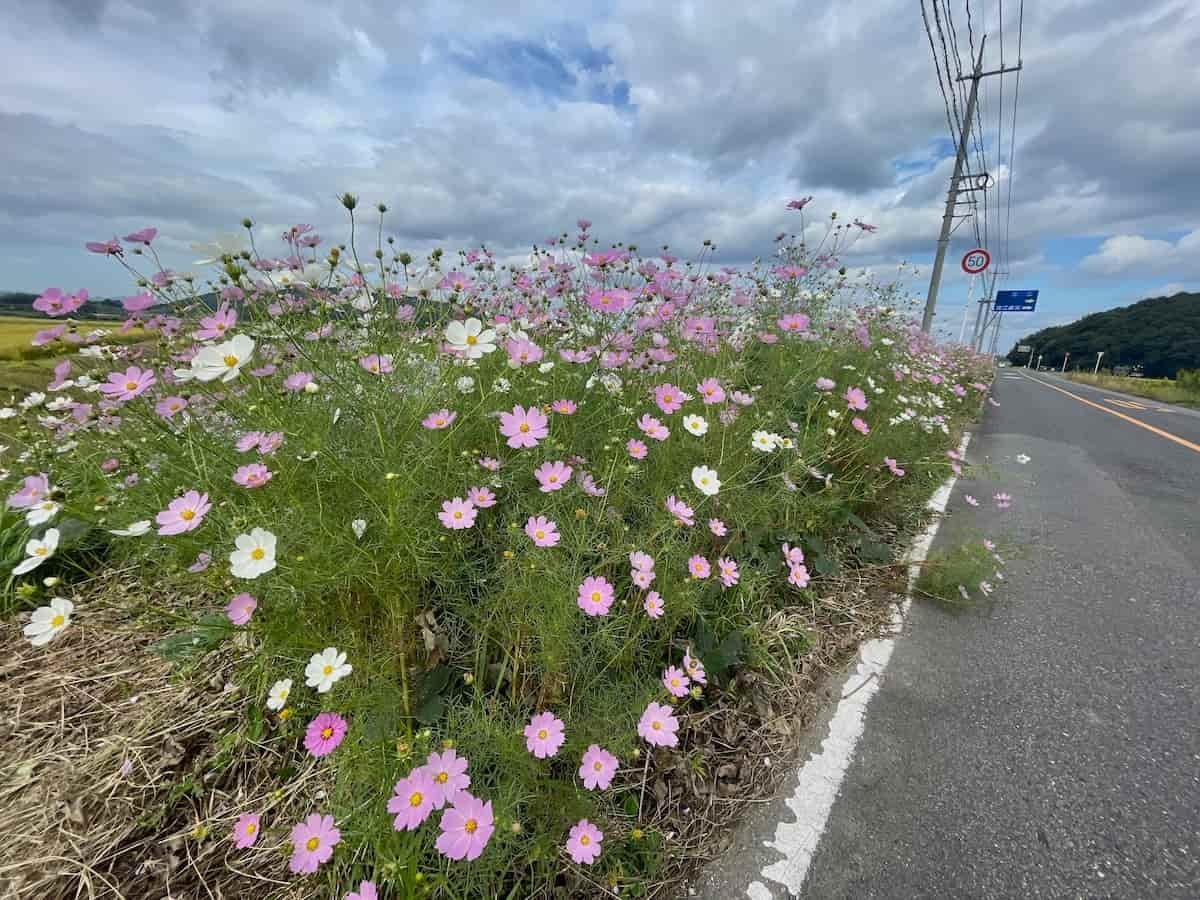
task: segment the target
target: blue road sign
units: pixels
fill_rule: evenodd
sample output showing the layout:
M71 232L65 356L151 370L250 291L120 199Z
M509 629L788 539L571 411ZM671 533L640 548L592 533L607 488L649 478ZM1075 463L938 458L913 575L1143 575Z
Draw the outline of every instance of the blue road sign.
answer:
M1031 312L1035 310L1039 292L1038 290L1002 290L996 292L992 311L999 312Z

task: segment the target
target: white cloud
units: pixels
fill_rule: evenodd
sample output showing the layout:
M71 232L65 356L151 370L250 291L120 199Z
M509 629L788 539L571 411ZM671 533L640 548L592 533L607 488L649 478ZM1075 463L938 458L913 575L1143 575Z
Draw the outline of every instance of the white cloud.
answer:
M1108 275L1128 274L1140 277L1165 272L1200 272L1200 228L1190 232L1175 242L1157 239L1149 239L1139 235L1130 234L1116 235L1105 240L1096 253L1087 256L1081 262L1079 268L1085 272Z

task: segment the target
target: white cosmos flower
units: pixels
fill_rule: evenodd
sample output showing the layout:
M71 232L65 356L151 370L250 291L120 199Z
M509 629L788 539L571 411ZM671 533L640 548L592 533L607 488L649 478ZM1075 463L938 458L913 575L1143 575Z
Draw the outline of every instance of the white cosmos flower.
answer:
M240 334L224 342L203 347L192 359L190 369L177 369L174 374L181 380L194 379L205 382L218 379L227 382L238 376L242 367L251 360L255 347L255 341L246 335Z
M52 519L61 508L59 504L47 499L40 502L29 508L26 512L26 520L28 525L32 526L36 526L44 524Z
M40 607L33 613L31 621L23 628L23 633L33 646L43 646L53 639L69 625L74 607L73 603L65 598L53 597L48 606Z
M9 407L0 408L0 419L11 419L17 415L16 409Z
M41 405L45 400L45 393L35 391L27 395L19 404L22 408L27 410Z
M268 709L275 711L281 710L286 704L289 697L293 684L293 679L283 679L275 682L270 690L267 705Z
M777 448L781 439L779 436L764 430L757 430L752 435L751 443L753 448L761 452L772 452Z
M716 471L706 466L695 466L691 473L692 482L699 491L707 496L715 496L719 491L721 483Z
M357 539L361 539L366 531L367 525L367 520L359 518L352 521L351 524L351 528Z
M131 524L125 528L109 530L112 534L125 537L135 537L144 535L150 531L152 524L150 520L139 520Z
M274 569L276 565L276 536L272 533L256 526L249 534L239 535L235 540L236 549L229 556L232 575L240 578L253 579Z
M241 252L243 248L242 240L240 235L228 233L220 233L214 241L203 243L196 243L190 244L190 249L201 254L203 258L193 261L192 265L209 265L219 262L222 255L233 255Z
M327 647L321 652L312 656L305 670L306 686L315 687L318 693L325 693L329 691L334 683L352 672L352 666L346 662L346 653L338 651L335 647Z
M27 542L25 549L27 558L17 565L12 571L12 575L20 575L30 571L39 566L53 555L59 543L60 533L58 529L52 528L46 531L41 539L32 539Z
M454 350L459 352L471 359L476 359L497 349L495 342L496 334L495 329L484 329L482 322L478 318L470 317L463 322L453 321L447 325L444 333L446 340Z
M683 419L683 424L685 429L695 436L702 436L709 430L709 424L706 419L701 416L694 414L688 414Z

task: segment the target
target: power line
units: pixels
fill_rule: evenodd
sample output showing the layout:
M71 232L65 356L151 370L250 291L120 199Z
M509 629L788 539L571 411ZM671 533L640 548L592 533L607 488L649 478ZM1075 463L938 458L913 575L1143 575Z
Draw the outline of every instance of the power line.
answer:
M1007 204L1005 234L1005 244L1008 249L1011 225L1012 203L1012 187L1015 152L1015 134L1022 60L1023 28L1023 12L1024 0L1020 0L1018 20L1018 60L1012 107L1012 123L1010 137L1010 152L1008 166Z
M998 91L999 95L998 104L997 149L996 156L998 171L1003 162L1002 151L1003 130L1004 92L1003 72L1004 66L1004 19L1003 0L999 0L998 9L999 21L1000 67L1001 71L999 76ZM997 271L1003 271L1007 269L1007 243L1001 242L1000 249L1001 268ZM999 203L996 207L996 231L998 240L1001 240L1000 217Z
M934 43L933 35L929 25L928 17L925 5L925 0L921 0L921 9L924 26L935 65L935 70L938 79L938 83L943 99L949 131L952 137L955 131L955 119L951 116L950 105L947 95L940 65ZM945 80L950 80L948 71Z

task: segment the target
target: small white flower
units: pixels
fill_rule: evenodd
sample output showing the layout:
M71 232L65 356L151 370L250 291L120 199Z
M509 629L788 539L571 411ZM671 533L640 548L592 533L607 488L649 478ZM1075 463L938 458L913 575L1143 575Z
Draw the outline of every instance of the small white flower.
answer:
M58 397L46 404L46 409L53 412L58 412L75 407L75 401L69 396Z
M289 678L276 681L274 685L270 688L267 704L268 709L275 711L281 710L286 704L290 694L293 684L293 680Z
M60 505L50 500L44 500L31 507L26 511L26 520L28 525L32 526L36 526L44 524L52 519L60 509Z
M758 430L752 433L751 445L754 449L763 452L772 452L779 446L780 436L763 430Z
M144 535L150 531L152 524L150 520L139 520L131 524L125 528L110 530L110 533L118 536L131 537L135 537Z
M17 565L12 571L12 575L20 575L30 571L39 566L53 555L59 543L60 533L58 529L52 528L46 531L41 539L32 539L27 542L25 549L27 558Z
M471 359L477 359L486 353L490 353L498 349L495 343L496 335L495 329L485 329L479 318L471 317L462 322L452 321L447 325L444 333L447 343L456 351Z
M256 526L249 534L239 535L235 540L236 550L230 553L229 558L232 575L240 578L253 579L274 569L276 565L276 536L272 533Z
M23 399L20 404L22 408L27 410L41 405L45 400L45 394L42 392L32 392Z
M702 436L709 430L709 424L704 417L694 414L684 415L683 422L684 428L692 434L696 436Z
M473 377L469 376L462 376L455 380L455 386L458 391L463 394L469 394L475 389L475 381Z
M1017 455L1016 460L1018 463L1024 465L1030 462L1031 457L1023 453Z
M338 651L335 647L327 647L321 652L312 656L305 670L306 686L315 687L318 693L325 693L329 691L334 683L352 672L352 666L346 662L346 654Z
M31 621L23 628L23 633L33 646L43 646L54 638L69 625L74 607L73 603L65 598L53 597L48 606L41 607L34 611Z
M204 347L198 351L191 361L190 369L175 369L176 378L184 381L194 379L205 382L219 379L224 382L231 381L239 375L242 367L252 358L255 347L255 341L246 335L240 334L222 343Z
M492 386L493 392L500 393L508 393L511 389L511 383L507 378L501 377L495 380Z
M367 525L367 520L359 518L361 519L356 519L351 522L351 528L357 539L361 539L366 531Z
M715 496L719 491L721 483L716 471L706 466L697 466L692 469L691 478L694 485L700 492L707 496Z
M538 367L538 371L543 374L544 374L550 371L554 368L555 364L553 361L547 361L539 364Z
M315 381L310 381L305 384L303 389L305 393L312 394L316 394L320 389L319 384Z

